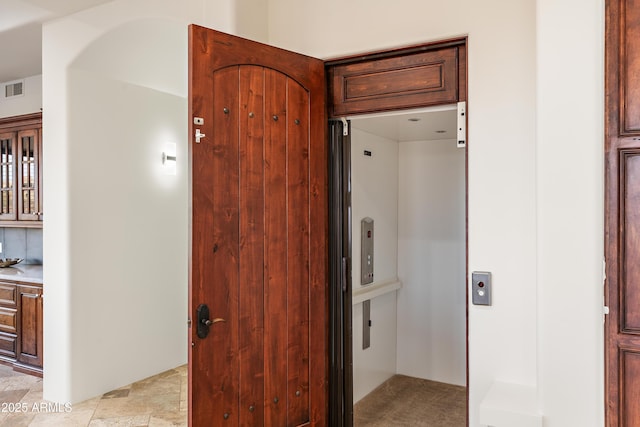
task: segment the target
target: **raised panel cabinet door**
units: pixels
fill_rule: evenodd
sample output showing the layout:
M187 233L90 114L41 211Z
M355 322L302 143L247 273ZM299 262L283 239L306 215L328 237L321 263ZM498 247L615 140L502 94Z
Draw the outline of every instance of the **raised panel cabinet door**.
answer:
M606 31L605 68L606 86L605 122L605 147L606 169L605 212L606 304L610 308L605 322L606 394L606 426L613 427L640 426L640 137L640 58L640 0L607 0L606 5Z
M324 65L322 61L193 25L190 29L190 86L189 90L191 182L191 252L189 298L191 322L189 356L189 422L192 427L215 426L326 426L328 413L328 351L327 156Z
M37 367L42 367L43 357L43 318L42 289L38 287L24 286L18 286L19 308L18 353L17 358L18 362Z
M464 39L448 42L444 47L423 45L419 47L407 48L385 53L371 54L353 58L328 62L330 107L330 117L339 117L348 115L446 104L466 100L466 77L465 50Z

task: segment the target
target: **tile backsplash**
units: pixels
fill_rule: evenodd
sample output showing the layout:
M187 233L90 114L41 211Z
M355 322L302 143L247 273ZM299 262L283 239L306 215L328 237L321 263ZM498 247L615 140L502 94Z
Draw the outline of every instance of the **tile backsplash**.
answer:
M0 258L22 258L24 264L42 264L43 258L43 238L42 229L36 228L0 228L0 241L2 244L2 253L0 253Z

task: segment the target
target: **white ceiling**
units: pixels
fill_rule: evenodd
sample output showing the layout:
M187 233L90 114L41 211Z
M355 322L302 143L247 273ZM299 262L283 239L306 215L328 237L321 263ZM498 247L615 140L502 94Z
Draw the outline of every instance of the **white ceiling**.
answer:
M457 121L457 106L451 106L430 108L426 109L387 113L367 116L358 116L350 117L352 127L366 132L400 142L448 139L454 139L458 136L456 131Z
M108 2L113 0L0 0L0 54L2 58L0 62L0 82L6 82L42 73L42 23L46 21L64 16Z

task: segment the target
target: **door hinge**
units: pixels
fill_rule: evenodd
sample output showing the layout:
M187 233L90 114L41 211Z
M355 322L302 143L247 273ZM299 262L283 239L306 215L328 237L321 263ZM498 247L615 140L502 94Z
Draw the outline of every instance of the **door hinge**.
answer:
M608 306L604 306L603 309L603 311L604 315L608 315L610 311Z
M342 117L341 120L343 124L343 136L348 136L349 134L349 123L345 117Z

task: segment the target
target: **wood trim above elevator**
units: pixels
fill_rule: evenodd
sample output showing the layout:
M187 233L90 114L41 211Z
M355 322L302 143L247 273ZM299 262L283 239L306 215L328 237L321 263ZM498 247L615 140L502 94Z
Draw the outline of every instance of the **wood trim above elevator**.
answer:
M349 115L442 105L465 101L467 97L466 37L445 41L358 55L327 61L329 116L333 118Z

